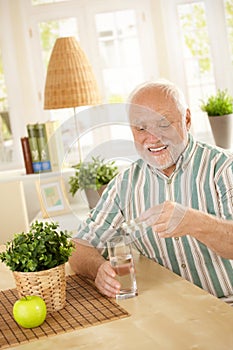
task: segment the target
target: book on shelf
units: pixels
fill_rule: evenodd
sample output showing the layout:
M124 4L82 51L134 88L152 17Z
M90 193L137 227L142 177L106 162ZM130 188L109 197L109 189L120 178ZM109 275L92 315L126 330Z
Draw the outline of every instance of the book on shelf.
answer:
M32 160L30 150L29 140L28 137L21 137L21 143L23 155L24 161L25 166L26 174L31 174L35 171L33 171Z
M27 130L29 143L30 151L32 162L33 171L34 173L38 173L41 172L41 163L40 159L38 142L37 137L37 133L34 124L28 124L27 126Z
M60 171L62 167L62 164L64 160L64 149L61 130L60 123L57 119L56 121L49 121L45 122L45 127L47 138L49 152L52 171Z
M50 157L48 146L47 137L45 126L45 123L38 123L34 125L36 132L38 147L39 154L41 165L41 172L48 172L52 170L51 166Z

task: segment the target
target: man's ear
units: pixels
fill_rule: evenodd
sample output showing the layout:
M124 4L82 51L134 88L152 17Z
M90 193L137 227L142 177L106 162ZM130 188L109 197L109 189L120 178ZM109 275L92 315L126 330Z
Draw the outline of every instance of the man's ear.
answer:
M186 111L186 118L185 116L186 120L185 118L186 126L187 130L189 131L191 126L191 112L189 108L187 108Z

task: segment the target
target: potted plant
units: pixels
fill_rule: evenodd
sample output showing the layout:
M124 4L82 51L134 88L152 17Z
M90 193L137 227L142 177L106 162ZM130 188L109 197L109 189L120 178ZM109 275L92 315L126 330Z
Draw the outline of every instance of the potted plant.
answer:
M13 239L6 243L6 249L0 253L0 260L6 264L13 272L19 297L30 295L37 295L42 297L45 301L48 312L56 311L64 307L66 299L66 289L65 264L68 260L74 248L70 234L65 231L58 231L58 224L51 222L36 222L32 223L28 232L15 234Z
M233 118L233 97L228 93L227 89L223 90L218 89L217 93L215 95L211 95L206 101L202 101L201 107L202 111L206 112L209 120L215 141L216 145L225 148L230 148L232 144Z
M106 186L116 175L118 172L118 168L115 164L115 161L110 161L106 162L103 158L97 157L92 157L92 161L86 162L81 162L73 166L75 170L75 175L70 177L69 182L69 192L74 196L79 189L84 190L86 194L89 206L90 209L94 208L98 200Z

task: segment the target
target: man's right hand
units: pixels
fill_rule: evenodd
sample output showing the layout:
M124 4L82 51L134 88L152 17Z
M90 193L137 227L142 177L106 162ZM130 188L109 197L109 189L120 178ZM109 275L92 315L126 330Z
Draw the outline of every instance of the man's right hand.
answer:
M99 266L95 280L95 284L101 293L109 297L115 297L118 292L119 292L120 288L120 284L115 278L116 274L112 267L111 266L109 261L105 261L104 263Z

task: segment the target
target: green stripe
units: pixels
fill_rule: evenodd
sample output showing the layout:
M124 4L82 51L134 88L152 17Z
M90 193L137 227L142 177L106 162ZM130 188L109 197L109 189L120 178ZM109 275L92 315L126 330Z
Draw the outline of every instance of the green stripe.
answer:
M226 189L225 182L224 184L222 177L220 180L222 181L218 181L218 184L221 198L225 198L224 197L226 193ZM228 201L225 199L226 200L222 200L222 203L223 211L226 216L226 217L231 216L231 213L229 213L228 205Z
M95 222L95 220L98 219L98 214L104 210L105 214L105 220L102 225L95 229L95 237L91 242L94 246L98 245L102 235L110 228L112 228L112 223L114 219L119 213L120 204L119 203L119 197L117 196L113 199L115 200L111 202L111 206L110 206L106 208L106 204L105 202L108 197L108 193L105 193L102 197L103 199L92 213L92 219L87 221L89 224L91 221ZM114 179L109 185L109 189L108 192L115 185L116 179Z
M163 203L165 200L165 184L164 179L161 178L163 177L158 177L158 181L159 193L159 203Z
M198 240L197 242L198 244L202 253L205 263L206 266L208 270L209 279L210 278L214 287L216 294L220 297L224 296L224 294L219 281L211 258L208 250L206 246L200 242Z
M174 251L174 246L172 238L165 238L165 242L167 247L169 258L172 267L172 271L179 275L181 275L181 274L178 262L176 256L175 249Z
M139 195L136 191L135 188L139 179L140 179L139 172L140 174L140 170L142 171L140 166L137 166L135 169L133 176L132 181L130 184L130 185L132 192L132 203L128 203L128 204L130 207L133 203L133 218L136 218L137 215L136 204L138 201L137 197L139 197ZM129 187L129 183L128 181L128 185Z
M224 266L229 279L231 284L232 287L233 285L233 269L231 265L230 261L224 258L221 258L222 262Z
M164 265L161 257L160 254L159 250L154 239L154 235L155 235L151 228L147 231L148 238L151 244L151 245L153 248L156 258L157 262L161 265Z
M196 268L195 262L193 257L192 250L189 243L187 236L182 236L184 237L181 237L182 242L185 248L185 253L188 263L190 271L192 276L193 282L194 284L200 287L203 287Z
M129 180L129 173L128 169L125 173L124 171L123 177L121 182L120 197L121 208L125 217L125 210L126 212L128 205L127 207L126 199L126 195L128 195L129 190L130 190L128 186Z
M208 209L208 213L217 215L216 214L214 206L213 198L211 190L209 181L210 177L210 171L211 167L210 164L211 164L210 162L206 173L206 177L204 181L204 189L206 201L206 204Z
M221 193L223 210L225 217L229 220L233 219L232 218L232 211L229 210L228 198L226 194L227 192L225 183L223 177L221 176L217 183L219 188L220 193ZM232 168L233 170L233 166L232 164Z
M217 173L217 172L222 166L227 159L226 155L225 154L221 154L220 158L219 156L218 159L218 160L215 165L215 173ZM211 153L211 157L216 157L218 154L216 150L213 150Z
M151 228L148 228L145 234L146 234L151 244L150 248L153 248L150 250L153 250L155 255L155 258L158 263L163 266L164 265L160 255L159 250L154 240L154 233ZM138 241L140 244L144 253L148 258L152 258L150 253L149 251L149 247L144 244L143 240L143 236L139 235L138 236L139 231L137 231Z
M182 173L177 175L177 177L176 177L173 185L174 187L174 194L175 200L177 203L181 203L181 198L182 182L182 177L183 171Z
M151 200L151 190L152 192L151 186L151 182L149 181L150 177L149 170L147 166L145 172L146 172L144 184L143 189L144 196L145 210L149 209L151 206L152 205Z
M199 165L201 162L202 157L203 153L203 149L199 148L196 153L194 159L194 164L192 169L193 169L192 173L192 177L191 181L192 187L191 194L192 192L192 201L191 199L192 204L192 208L197 209L199 209L198 197L196 181L199 174Z

